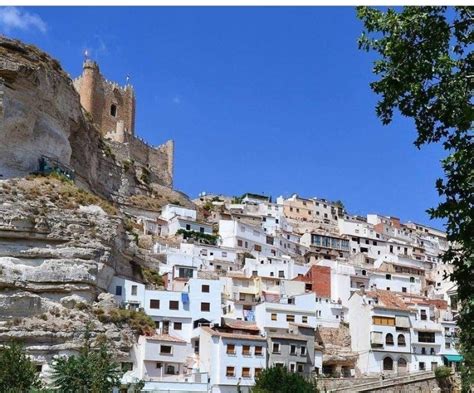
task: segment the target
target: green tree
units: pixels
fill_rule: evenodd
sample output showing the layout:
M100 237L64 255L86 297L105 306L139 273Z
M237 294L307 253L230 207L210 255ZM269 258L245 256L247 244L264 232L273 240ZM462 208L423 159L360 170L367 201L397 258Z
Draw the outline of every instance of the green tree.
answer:
M23 347L17 342L10 342L9 344L1 348L0 349L0 391L8 393L29 392L41 388L41 384L35 366L30 359L24 352Z
M263 370L256 378L255 385L252 389L252 393L313 393L318 392L317 386L315 380L307 380L298 374L289 372L286 368L280 367L272 367Z
M474 178L473 113L472 96L474 77L474 56L472 51L474 7L421 7L405 7L399 10L389 9L383 11L369 7L357 7L357 13L364 25L364 31L359 41L359 48L377 53L373 71L379 78L370 85L373 91L382 97L376 107L376 113L385 125L393 120L394 111L398 110L402 115L414 119L418 136L414 143L419 148L425 144L441 143L447 155L442 161L445 178L437 180L436 187L441 198L439 205L428 210L432 218L445 219L449 249L443 256L444 263L453 263L454 271L450 278L457 283L459 300L462 306L459 323L461 349L465 356L464 391L473 383L474 367L474 285L472 278L474 274L474 210Z
M98 349L91 348L90 332L86 331L83 345L78 356L73 355L67 358L63 357L57 358L52 364L54 385L60 392L69 393L102 393L111 392L113 388L120 385L120 378L122 374L119 367L118 363L114 362L112 356L109 352L106 343L102 343Z

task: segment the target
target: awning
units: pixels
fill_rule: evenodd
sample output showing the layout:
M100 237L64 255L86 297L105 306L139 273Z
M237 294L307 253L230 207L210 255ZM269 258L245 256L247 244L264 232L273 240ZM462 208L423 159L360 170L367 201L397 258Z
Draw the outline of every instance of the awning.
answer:
M463 360L463 356L461 355L443 355L443 356L447 361L452 362L461 362Z

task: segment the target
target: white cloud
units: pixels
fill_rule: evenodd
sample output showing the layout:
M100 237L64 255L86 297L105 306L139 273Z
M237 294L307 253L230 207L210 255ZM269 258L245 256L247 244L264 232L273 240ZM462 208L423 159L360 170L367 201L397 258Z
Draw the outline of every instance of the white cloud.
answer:
M8 33L14 30L21 30L26 31L35 29L40 31L44 34L47 30L47 24L43 21L39 15L30 13L22 9L15 7L0 7L0 30Z

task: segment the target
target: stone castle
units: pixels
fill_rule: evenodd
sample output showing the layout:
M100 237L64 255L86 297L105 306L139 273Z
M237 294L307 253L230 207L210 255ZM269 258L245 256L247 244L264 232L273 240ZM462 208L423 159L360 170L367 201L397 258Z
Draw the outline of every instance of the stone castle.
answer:
M104 78L100 71L99 66L96 62L90 59L86 59L83 64L83 73L72 82L79 95L82 107L89 113L102 136L114 144L114 151L120 159L133 161L143 165L158 175L158 179L161 184L172 187L173 179L174 144L171 139L164 144L156 147L151 146L135 135L135 111L136 105L134 87L127 82L126 86L121 86L117 83Z
M133 87L127 83L124 87L118 84L105 79L100 72L98 64L94 60L86 59L83 65L83 71L81 75L73 81L74 87L79 94L81 104L86 111L90 114L104 137L119 142L127 142L135 136L135 96Z

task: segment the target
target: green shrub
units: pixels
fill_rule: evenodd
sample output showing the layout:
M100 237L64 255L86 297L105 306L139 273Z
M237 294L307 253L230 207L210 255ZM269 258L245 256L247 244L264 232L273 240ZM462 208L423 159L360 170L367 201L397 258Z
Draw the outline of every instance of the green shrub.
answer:
M184 239L186 239L191 238L202 243L213 245L216 245L217 243L218 236L194 231L189 231L187 230L181 229L176 232L177 235L182 235Z
M441 367L437 367L435 371L435 375L436 379L444 379L450 376L452 372L451 368L449 367L443 366L439 366Z
M162 286L164 285L164 281L162 277L156 270L149 268L142 268L141 271L142 276L145 282L145 283L150 284L156 286Z

